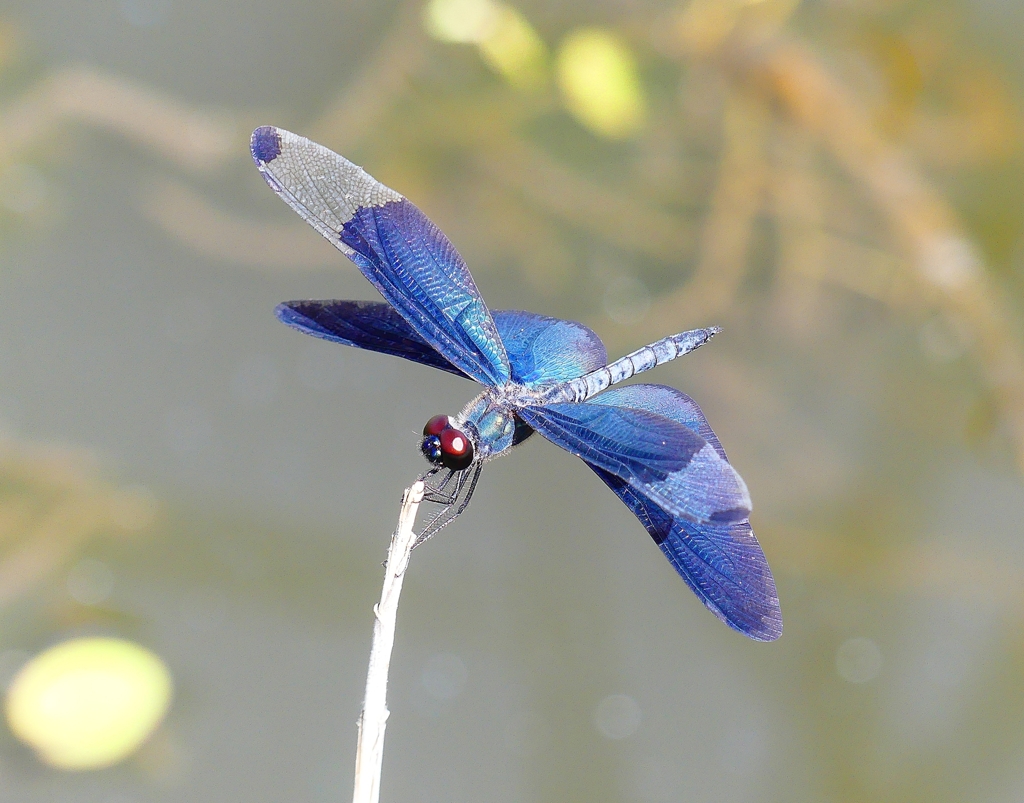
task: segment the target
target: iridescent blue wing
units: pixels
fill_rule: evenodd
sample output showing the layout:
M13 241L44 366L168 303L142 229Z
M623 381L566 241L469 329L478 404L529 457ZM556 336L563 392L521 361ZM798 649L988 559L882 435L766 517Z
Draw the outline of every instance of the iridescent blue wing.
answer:
M728 459L723 447L696 402L686 394L670 386L654 384L635 384L610 389L588 401L592 403L639 409L658 414L683 424L699 435L713 447L723 459Z
M464 377L464 373L454 366L421 338L389 304L381 302L336 300L322 301L287 301L277 306L274 313L285 324L300 331L329 341L401 357Z
M466 375L485 384L504 384L510 377L509 362L493 320L463 260L445 236L411 202L373 179L357 166L325 148L295 134L271 127L256 128L251 139L252 156L265 180L284 201L351 260L420 337Z
M742 521L748 516L751 505L747 489L742 479L714 447L692 429L668 417L646 410L592 402L583 403L559 403L518 409L516 414L528 425L548 439L594 466L622 479L633 490L653 500L669 515L697 524L724 524Z
M620 478L596 466L591 466L598 475L622 500L637 517L672 564L703 603L726 624L755 640L768 641L778 638L782 630L782 620L776 588L770 569L747 519L729 524L695 524L667 513L652 498L637 491ZM610 390L594 399L594 403L624 405L661 414L686 426L712 444L724 460L725 453L698 406L690 397L673 388L656 385L633 385Z
M510 364L512 380L522 384L534 384L546 381L561 381L576 378L607 363L606 349L597 334L582 324L522 311L507 310L494 312L495 322L504 343Z
M708 609L729 626L755 640L770 641L781 636L782 620L775 584L763 552L753 534L748 520L722 525L692 523L666 513L654 500L631 487L623 480L595 466L590 466L637 517L673 566Z
M466 376L417 334L405 320L388 304L379 302L336 300L301 300L281 303L274 312L282 322L306 334L347 345L401 357L462 376ZM514 380L523 383L573 378L603 365L607 359L604 347L597 335L581 324L520 311L495 311L493 315L498 332L506 346Z

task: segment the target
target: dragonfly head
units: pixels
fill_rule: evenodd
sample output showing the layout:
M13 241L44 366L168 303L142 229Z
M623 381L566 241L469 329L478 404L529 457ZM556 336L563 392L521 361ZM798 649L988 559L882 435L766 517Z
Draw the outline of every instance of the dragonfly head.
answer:
M452 426L449 416L437 415L428 421L423 430L424 438L421 444L421 451L429 462L436 466L443 466L454 471L464 470L473 463L474 451L472 440L462 431Z

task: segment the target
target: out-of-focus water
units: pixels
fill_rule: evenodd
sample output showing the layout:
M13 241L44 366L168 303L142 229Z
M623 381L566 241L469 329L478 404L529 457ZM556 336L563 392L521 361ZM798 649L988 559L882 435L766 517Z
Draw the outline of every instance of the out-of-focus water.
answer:
M428 416L459 410L475 389L447 373L298 336L273 319L274 304L293 298L374 298L370 284L268 191L247 155L253 126L274 123L334 146L421 206L460 248L489 304L586 321L617 356L664 334L714 322L725 329L710 345L650 376L696 397L752 491L754 525L777 579L786 630L779 642L758 645L727 629L698 603L627 510L575 459L537 438L486 469L469 512L414 555L400 611L382 792L383 800L1015 801L1024 789L1024 595L1024 341L1022 331L1021 11L1011 3L813 2L541 3L497 7L501 24L454 44L446 27L424 29L418 4L46 0L0 4L0 172L0 680L7 682L32 654L75 635L112 635L142 644L166 662L176 689L168 718L131 758L104 770L60 771L0 729L0 801L335 801L349 796L357 717L384 554L403 490L424 467L416 437ZM614 65L579 73L563 43L596 26ZM611 108L588 118L586 92Z

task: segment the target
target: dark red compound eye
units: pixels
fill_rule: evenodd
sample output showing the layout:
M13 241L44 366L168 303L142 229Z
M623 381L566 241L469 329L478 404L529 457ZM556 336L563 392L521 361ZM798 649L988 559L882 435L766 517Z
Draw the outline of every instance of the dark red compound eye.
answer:
M461 470L467 468L473 461L473 445L467 436L459 430L449 427L440 433L441 462L446 467L452 470Z
M422 432L424 436L437 436L449 426L449 418L445 415L437 415L428 420Z

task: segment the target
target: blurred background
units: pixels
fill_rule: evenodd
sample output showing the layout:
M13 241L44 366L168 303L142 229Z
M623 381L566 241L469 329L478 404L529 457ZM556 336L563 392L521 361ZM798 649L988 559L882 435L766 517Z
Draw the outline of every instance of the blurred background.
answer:
M698 603L624 506L576 459L537 439L487 468L469 512L414 555L399 620L382 791L383 801L1018 801L1024 798L1024 341L1024 161L1021 150L1024 6L1005 0L814 0L299 2L252 0L10 0L0 3L0 453L0 801L346 801L373 614L401 492L424 468L416 437L428 416L460 409L476 390L447 373L298 336L273 319L274 304L293 298L374 298L371 286L264 186L247 153L249 131L268 122L304 134L344 154L417 203L460 248L491 308L520 308L588 323L616 357L665 334L714 323L724 328L711 345L649 377L695 396L753 492L753 524L776 576L786 629L778 643L754 644L723 626Z

